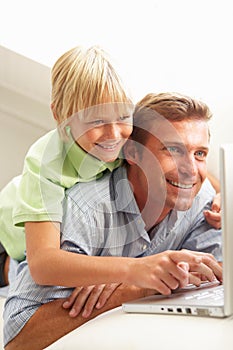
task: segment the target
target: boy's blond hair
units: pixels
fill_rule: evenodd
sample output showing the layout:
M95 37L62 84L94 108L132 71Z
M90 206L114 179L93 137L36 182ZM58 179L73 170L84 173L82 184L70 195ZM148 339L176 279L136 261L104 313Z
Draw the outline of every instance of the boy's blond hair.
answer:
M97 46L93 46L87 49L78 46L65 53L57 60L52 69L52 73L51 78L52 82L51 105L58 124L63 122L77 112L92 106L98 105L103 103L118 102L131 102L127 94L120 78L113 67L107 54L104 50Z

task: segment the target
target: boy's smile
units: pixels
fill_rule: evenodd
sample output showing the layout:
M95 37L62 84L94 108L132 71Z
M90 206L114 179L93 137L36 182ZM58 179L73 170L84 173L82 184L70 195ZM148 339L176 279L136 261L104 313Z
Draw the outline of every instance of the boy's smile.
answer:
M105 162L109 162L113 161L118 157L122 147L132 132L132 105L126 104L109 103L98 106L94 106L88 109L88 112L84 112L83 120L80 120L79 115L72 117L70 121L71 130L73 137L81 148L95 157Z

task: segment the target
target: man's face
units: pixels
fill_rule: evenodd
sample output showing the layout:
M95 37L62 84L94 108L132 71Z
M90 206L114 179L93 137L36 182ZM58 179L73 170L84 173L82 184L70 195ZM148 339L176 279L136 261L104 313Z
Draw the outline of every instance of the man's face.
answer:
M144 173L143 177L148 190L148 198L158 206L159 205L169 211L174 208L183 211L190 208L194 198L200 189L202 184L206 177L207 172L206 163L206 159L209 148L209 137L208 126L206 121L186 119L188 120L172 122L165 120L157 127L150 129L155 136L149 136L146 144L143 148L140 157L140 162L139 166Z

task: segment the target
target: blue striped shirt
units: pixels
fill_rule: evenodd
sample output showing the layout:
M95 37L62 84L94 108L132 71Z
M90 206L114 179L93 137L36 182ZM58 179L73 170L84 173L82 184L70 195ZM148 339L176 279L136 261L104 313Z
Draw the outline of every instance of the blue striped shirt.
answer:
M77 253L95 256L117 256L140 257L155 254L167 250L173 250L188 249L211 253L220 261L221 257L221 231L213 228L205 221L202 210L209 209L215 192L208 180L205 181L200 191L195 198L192 207L186 211L171 211L167 217L152 230L152 240L145 229L145 224L143 220L127 178L127 173L125 167L120 167L112 173L108 173L100 179L94 182L78 184L66 191L66 197L63 204L64 213L61 231L61 249ZM56 299L68 297L73 289L59 286L39 286L31 278L27 262L25 261L19 264L17 277L10 287L9 294L5 305L4 316L4 341L5 345L16 336L25 324L39 307L43 304Z

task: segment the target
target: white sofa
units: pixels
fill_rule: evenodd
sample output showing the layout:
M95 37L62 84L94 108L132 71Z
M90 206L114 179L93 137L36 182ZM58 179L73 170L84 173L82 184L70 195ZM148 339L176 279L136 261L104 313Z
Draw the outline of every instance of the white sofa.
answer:
M222 320L188 316L161 315L141 314L125 314L120 307L100 316L67 335L47 348L47 350L79 350L91 350L95 349L108 350L186 350L206 349L217 350L221 349L228 350L232 350L233 338L233 318L223 319Z
M46 348L48 350L127 350L171 350L187 350L206 349L217 350L221 349L228 350L232 350L233 338L233 317L223 319L219 319L191 316L158 315L142 314L127 314L122 311L121 306L99 316L80 327ZM4 298L0 298L0 316L1 316ZM1 324L0 343L0 349L3 349L2 340L2 326Z

